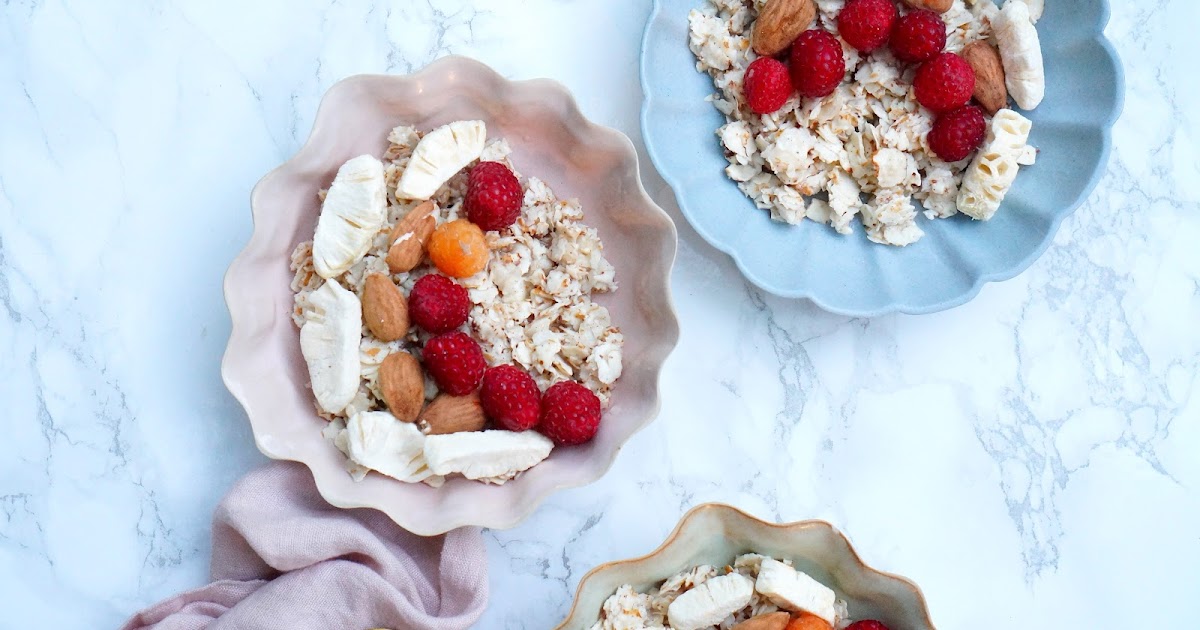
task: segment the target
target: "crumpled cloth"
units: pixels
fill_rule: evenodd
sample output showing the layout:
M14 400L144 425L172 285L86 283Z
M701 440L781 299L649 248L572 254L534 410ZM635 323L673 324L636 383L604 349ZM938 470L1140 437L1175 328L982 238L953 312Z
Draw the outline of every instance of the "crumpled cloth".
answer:
M307 468L295 462L273 462L241 479L219 505L213 518L212 584L167 599L133 616L121 630L244 630L415 629L432 628L451 630L468 628L482 615L488 596L485 546L478 528L462 528L437 537L422 537L405 531L380 512L368 509L338 509L321 499Z

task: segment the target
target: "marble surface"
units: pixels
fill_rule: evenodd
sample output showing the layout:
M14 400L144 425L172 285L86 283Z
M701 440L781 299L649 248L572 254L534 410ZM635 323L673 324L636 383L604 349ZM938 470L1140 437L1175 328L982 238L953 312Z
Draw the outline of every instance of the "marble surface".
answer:
M1107 176L1037 264L1014 280L989 286L970 304L937 315L850 319L763 294L746 284L731 264L680 221L681 247L673 284L684 333L666 369L662 418L631 441L603 481L557 495L518 529L486 533L492 599L479 628L548 628L564 615L580 576L601 561L643 554L659 544L687 506L722 500L775 519L826 518L845 530L868 562L917 580L942 628L1183 627L1200 617L1200 325L1200 108L1200 85L1184 60L1200 56L1200 5L1190 0L1115 1L1109 33L1128 68L1128 97ZM247 199L252 183L300 146L325 88L350 73L410 71L447 52L473 55L513 78L551 76L570 86L586 114L639 140L637 54L648 3L601 0L447 1L88 2L81 0L6 0L0 9L0 388L0 628L113 628L134 609L205 579L210 510L234 480L260 462L242 412L221 385L218 366L229 328L221 293L222 273L251 230ZM678 219L672 196L650 167L642 166L648 189Z

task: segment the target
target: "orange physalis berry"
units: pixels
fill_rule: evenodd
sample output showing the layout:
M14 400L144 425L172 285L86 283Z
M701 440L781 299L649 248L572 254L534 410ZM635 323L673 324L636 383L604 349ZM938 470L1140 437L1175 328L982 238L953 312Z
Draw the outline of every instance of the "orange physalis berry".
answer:
M438 269L445 275L456 278L465 278L480 272L486 267L489 255L489 250L483 233L479 227L463 218L439 225L430 236L427 246L429 257Z
M799 612L788 624L786 630L833 630L832 626L825 620L815 615L805 612Z

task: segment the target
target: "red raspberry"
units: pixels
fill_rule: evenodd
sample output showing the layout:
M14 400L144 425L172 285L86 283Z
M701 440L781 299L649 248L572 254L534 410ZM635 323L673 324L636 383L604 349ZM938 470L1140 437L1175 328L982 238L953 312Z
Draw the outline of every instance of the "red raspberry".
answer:
M979 147L986 135L986 124L982 111L977 107L970 105L939 115L927 137L928 146L943 160L953 162L964 159Z
M953 53L942 53L918 67L914 80L914 90L917 101L934 112L944 112L956 109L968 103L972 96L975 84L974 70L962 57Z
M601 402L594 393L582 385L572 381L563 381L553 385L543 394L538 430L559 445L577 445L591 440L597 432L601 417Z
M793 91L786 65L778 60L770 57L760 57L751 63L745 72L743 87L750 109L759 114L770 114L781 108Z
M498 231L506 229L514 223L520 215L524 194L518 179L507 166L498 162L483 161L472 168L468 176L468 183L464 203L468 219L485 231Z
M790 54L790 67L792 83L801 96L810 97L823 97L832 93L841 82L845 73L845 64L841 44L835 36L823 30L813 29L804 32L793 42Z
M436 336L427 342L423 351L424 366L442 392L455 396L465 396L475 390L480 383L487 365L478 343L468 335L460 331L455 331Z
M533 428L539 421L541 398L541 393L535 381L529 374L513 365L502 365L490 368L484 374L480 394L481 403L485 414L501 428L511 431L523 431Z
M888 41L890 33L898 12L892 0L848 0L837 17L838 30L844 40L859 51L870 52L882 46Z
M889 45L898 60L910 63L918 63L932 58L944 49L947 39L947 26L938 13L930 10L914 10L901 17L896 21L890 36Z
M411 290L408 300L409 316L414 324L431 333L437 334L446 332L459 327L467 320L470 303L467 289L444 276L437 274L429 274L418 279Z
M890 630L887 626L881 622L876 620L862 620L851 624L844 630Z

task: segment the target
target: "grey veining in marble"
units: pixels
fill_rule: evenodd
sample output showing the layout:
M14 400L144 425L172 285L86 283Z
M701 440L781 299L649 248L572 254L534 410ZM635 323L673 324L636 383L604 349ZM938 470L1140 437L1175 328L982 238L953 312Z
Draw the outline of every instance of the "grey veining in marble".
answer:
M681 248L673 282L684 335L665 372L662 418L630 442L604 480L557 495L518 529L487 533L492 598L481 629L548 628L565 614L580 576L598 563L651 551L690 505L717 499L775 519L825 518L846 530L868 563L912 577L923 587L935 619L944 628L1178 627L1200 617L1200 325L1200 86L1188 61L1200 56L1200 5L1188 0L1114 1L1109 34L1127 66L1128 92L1106 177L1032 269L948 313L849 319L758 292L680 219L669 190L645 164L647 189L680 222ZM0 9L0 419L0 628L112 628L140 606L201 582L206 575L210 510L233 481L260 461L241 410L220 384L219 363L229 329L220 286L225 267L250 234L248 194L253 183L302 144L322 92L341 77L364 72L409 72L448 52L473 55L513 78L548 76L567 84L589 116L639 139L637 55L649 3L566 0L511 2L330 0L309 2L9 0Z

